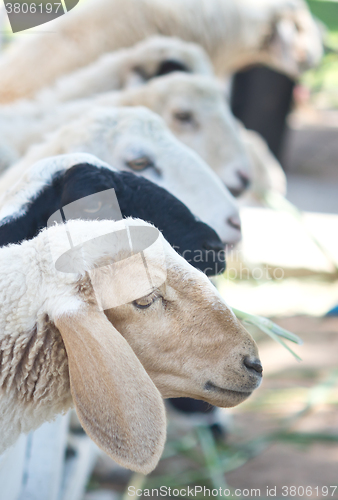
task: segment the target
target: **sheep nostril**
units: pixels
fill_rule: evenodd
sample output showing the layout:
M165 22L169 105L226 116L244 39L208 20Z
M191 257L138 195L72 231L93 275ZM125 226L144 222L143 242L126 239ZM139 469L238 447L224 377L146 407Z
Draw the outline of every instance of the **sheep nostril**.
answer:
M243 189L247 189L250 184L251 183L250 178L248 175L241 171L238 171L237 174L243 186Z
M226 222L231 227L239 231L241 231L241 222L239 217L237 216L231 216L233 217L229 217Z
M249 357L245 357L243 361L244 366L250 371L254 370L257 374L261 375L263 371L263 368L259 359L256 358L252 359Z
M204 242L203 245L202 245L205 250L212 250L216 252L224 251L224 246L221 242L215 241L206 241L208 242Z

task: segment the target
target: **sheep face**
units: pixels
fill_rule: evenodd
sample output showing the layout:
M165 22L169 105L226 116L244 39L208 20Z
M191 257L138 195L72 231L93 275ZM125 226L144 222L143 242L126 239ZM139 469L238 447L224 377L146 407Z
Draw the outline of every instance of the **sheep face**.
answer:
M86 272L77 285L80 297L91 306L97 303L113 326L123 335L162 394L164 398L186 396L206 400L212 404L225 407L234 406L246 399L261 382L261 370L256 371L247 366L259 359L255 342L239 322L206 276L195 269L179 256L156 229L140 220L125 219L119 222L95 222L73 221L68 222L68 230L74 244L85 243L72 249L72 258L68 252L62 253L58 247L52 248L56 270L64 272ZM128 226L128 241L132 242L132 252L121 228ZM63 249L62 237L67 241L60 231L58 238Z
M247 398L260 384L262 368L259 361L255 342L239 324L231 311L205 276L193 268L171 248L159 233L153 238L155 229L142 221L128 219L118 222L104 221L98 222L70 221L66 227L74 242L84 242L78 254L62 253L69 244L61 228L55 227L41 234L41 238L52 235L51 245L56 269L74 273L74 264L82 276L75 287L70 276L67 288L73 299L45 300L49 315L61 334L68 356L71 392L78 415L87 433L111 456L121 464L144 473L153 469L162 453L165 434L165 418L160 394L164 397L191 396L224 407L235 406ZM133 252L114 238L123 225L127 224L133 243ZM134 230L143 232L135 247L133 239ZM151 244L145 246L144 230L150 231ZM74 308L74 289L78 303ZM51 272L53 283L56 276Z
M176 139L167 128L161 118L146 108L133 107L135 108L112 108L108 109L96 108L77 121L72 122L58 131L48 142L32 151L32 162L45 157L58 154L81 152L91 153L119 170L130 171L142 176L168 190L187 206L193 214L213 228L225 244L233 244L239 241L241 234L238 208L235 200L214 172L192 151Z
M217 174L233 195L238 196L249 186L251 178L251 165L240 137L236 122L226 102L222 90L215 80L204 76L175 73L152 81L139 94L140 104L145 105L160 115L177 138L182 142L198 153Z
M131 120L127 118L127 112L120 109L125 118L120 124L120 137L115 144L111 164L120 169L132 171L141 175L165 188L186 204L189 209L203 221L213 227L225 243L236 243L240 237L240 225L237 206L233 198L217 177L200 158L174 138L159 119L152 114L151 119L149 113L139 108L129 109Z
M261 374L245 367L246 359L253 360L258 358L256 345L248 333L239 323L228 306L224 302L210 282L198 272L191 272L190 268L168 249L166 254L167 276L165 283L146 296L131 303L107 310L105 314L109 320L128 342L164 398L175 397L191 397L204 400L214 405L225 407L231 407L243 402L260 383Z

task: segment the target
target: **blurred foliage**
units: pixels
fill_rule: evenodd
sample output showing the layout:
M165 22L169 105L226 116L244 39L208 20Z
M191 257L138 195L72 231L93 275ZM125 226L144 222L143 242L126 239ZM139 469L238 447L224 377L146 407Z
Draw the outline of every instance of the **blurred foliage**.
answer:
M306 0L309 6L313 15L323 23L326 29L324 37L325 54L321 63L318 67L305 73L300 81L310 89L315 103L324 108L334 107L338 108L338 1L316 0Z

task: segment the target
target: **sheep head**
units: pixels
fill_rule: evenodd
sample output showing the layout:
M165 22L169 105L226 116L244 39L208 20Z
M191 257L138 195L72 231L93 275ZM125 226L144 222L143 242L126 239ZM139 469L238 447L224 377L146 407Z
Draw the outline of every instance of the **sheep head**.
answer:
M212 227L224 243L233 244L238 242L241 238L238 206L235 200L217 176L200 157L175 138L160 117L148 109L141 107L127 107L104 109L97 107L80 119L70 123L59 130L40 152L41 158L55 154L86 152L94 154L119 170L127 170L142 176L166 189L186 205L195 216Z
M98 244L84 244L80 252L81 259L60 257L56 261L56 268L68 272L75 270L74 265L81 265L76 269L81 275L76 284L76 295L80 305L76 307L68 307L66 298L56 304L50 314L64 341L69 361L70 385L75 406L83 426L91 438L121 465L145 473L150 472L156 465L162 452L165 438L165 419L162 398L188 396L205 400L216 405L226 407L234 406L245 400L260 383L262 371L254 341L241 325L204 274L194 269L170 247L159 233L148 248L144 248L145 241L141 237L132 254L118 244L112 253L109 231L120 229L125 223L130 232L133 228L157 231L144 221L128 220L113 223L106 221L97 222L71 221L69 227L74 241L92 236L94 242L101 232L107 236ZM58 232L52 235L54 259L64 248L60 228L48 228Z
M302 0L282 0L277 2L273 6L269 5L270 19L266 26L267 30L266 36L263 38L261 48L261 62L269 65L277 70L286 74L293 78L298 78L305 71L319 64L321 58L323 53L322 40L323 36L319 24L312 16L306 3Z
M153 80L143 87L132 92L122 93L120 98L123 105L144 105L160 115L174 135L182 142L198 153L201 158L216 172L226 186L235 196L239 196L250 184L251 170L250 162L240 137L237 125L224 96L224 91L215 79L207 76L180 73L176 72ZM109 98L103 97L101 102L108 102Z

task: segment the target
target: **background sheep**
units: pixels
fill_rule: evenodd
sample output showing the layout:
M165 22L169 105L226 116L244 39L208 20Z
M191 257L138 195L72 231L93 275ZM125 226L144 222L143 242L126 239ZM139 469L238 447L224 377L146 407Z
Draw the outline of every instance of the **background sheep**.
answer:
M233 406L246 399L260 383L262 370L254 341L238 322L204 274L194 269L169 246L160 234L155 243L143 251L155 288L149 289L149 281L134 282L144 268L143 260L134 258L118 275L119 262L130 261L130 250L114 247L110 235L119 230L152 228L143 221L70 221L66 227L58 225L41 232L35 239L0 249L0 299L2 306L0 317L0 417L2 433L0 453L15 442L21 432L27 432L74 404L83 426L92 439L121 465L146 473L154 468L161 454L165 438L165 415L161 397L190 395L221 406ZM65 230L82 249L83 261L75 261L78 272L62 273L56 270L54 263L71 248ZM110 297L113 301L117 291L121 294L134 292L132 302L101 312L98 307L97 296L104 300ZM94 292L92 282L105 276L109 278ZM158 257L161 248L166 261Z
M153 36L131 47L106 54L91 64L59 79L51 88L43 89L41 93L37 96L38 100L50 103L57 101L67 101L91 96L95 94L132 87L143 84L153 78L175 71L184 71L190 73L212 75L213 71L211 62L204 50L196 44L186 42L175 37Z
M204 50L197 45L174 38L159 36L153 36L132 47L107 54L85 67L61 78L50 88L44 89L38 96L48 107L57 101L77 99L128 87L135 84L142 84L165 73L184 71L196 74L214 75L211 61ZM144 105L161 115L178 138L198 152L216 172L234 194L239 195L241 190L234 187L234 180L228 179L231 168L237 165L230 153L238 142L238 138L232 134L232 141L223 141L213 146L209 136L207 143L199 134L198 138L187 137L189 130L186 125L183 135L178 118L187 118L192 115L195 125L205 125L213 139L219 132L224 134L223 138L227 137L227 133L207 122L207 106L203 107L204 120L197 116L202 110L196 106L197 95L194 87L189 90L183 86L181 96L176 96L181 102L176 104L176 113L169 117L170 111L165 109L167 101L174 100L178 90L179 80L162 79L160 85L154 82L153 86L148 86L139 93L126 93L116 97L116 101L110 101L107 94L107 104L119 105L120 98L127 105ZM286 194L286 178L281 166L269 149L264 139L252 131L248 131L239 123L242 141L250 158L251 168L248 174L248 164L241 163L238 155L242 175L250 179L250 191L245 197L245 202L259 200L268 189ZM202 85L203 79L195 79L190 81ZM228 157L231 164L225 165L224 161ZM195 106L191 106L193 95L195 99ZM165 84L170 85L170 90L165 88ZM218 108L223 110L223 102ZM161 100L157 99L160 92ZM235 171L231 176L237 175ZM187 86L190 80L186 80ZM183 103L184 109L180 109Z
M65 153L86 152L93 154L120 170L128 170L140 174L171 192L190 209L192 213L211 226L225 243L236 243L240 238L240 224L237 206L234 199L214 173L210 169L195 153L175 139L159 117L145 108L129 108L104 109L98 108L61 128L45 142L32 148L24 158L5 173L0 182L1 193L13 186L27 168L40 159Z
M52 83L59 76L91 62L104 53L130 46L151 35L161 34L199 43L203 46L211 58L218 74L228 73L246 65L256 63L265 63L293 76L318 62L322 51L319 32L303 0L260 0L254 3L247 0L143 0L95 0L52 22L48 27L53 33L46 38L35 37L18 41L2 56L0 64L0 102L8 102L23 97L32 96L41 88Z
M197 220L189 210L178 200L164 189L143 178L128 172L116 172L91 155L69 155L70 158L57 157L43 160L29 170L29 180L16 187L15 194L9 193L5 203L0 212L0 247L12 243L17 243L35 237L41 229L47 227L48 220L57 210L75 201L114 188L118 203L117 219L128 217L140 218L150 222L162 232L165 238L174 248L181 255L195 267L211 276L224 271L225 267L224 246L216 233L207 225ZM87 209L87 218L102 219L104 206L100 206L104 202L100 199ZM110 218L113 219L114 205L110 210ZM81 218L86 218L84 212ZM1 220L4 213L5 219Z
M31 144L39 142L46 133L53 130L72 119L82 115L96 104L102 106L145 106L160 115L177 138L198 153L219 176L231 192L237 196L246 189L250 182L250 164L240 137L237 124L224 99L223 91L215 79L203 76L180 73L174 73L154 80L139 88L127 91L102 94L93 99L87 99L61 105L47 106L30 102L25 102L3 107L0 111L0 125L2 132L2 142L6 143L7 149L10 144L17 155L23 155Z
M262 203L267 192L271 191L276 192L284 196L286 195L287 183L286 176L281 165L269 149L265 140L257 133L251 130L245 129L242 124L238 123L242 140L250 157L252 169L251 172L251 183L248 191L241 196L240 203Z

